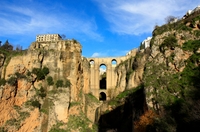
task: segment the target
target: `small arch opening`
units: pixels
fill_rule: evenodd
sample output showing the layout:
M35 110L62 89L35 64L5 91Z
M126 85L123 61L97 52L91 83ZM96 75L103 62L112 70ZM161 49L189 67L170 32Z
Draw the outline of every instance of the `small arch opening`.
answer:
M100 71L100 75L99 73L100 77L99 76L100 80L99 79L100 82L99 83L100 87L99 85L100 89L106 89L107 88L106 85L106 65L105 64L101 64L99 69Z
M114 58L111 63L112 63L112 66L116 66L117 64L117 62Z
M90 66L94 66L95 63L94 60L90 60Z
M101 92L99 96L99 100L101 101L105 101L106 99L106 94L103 92Z

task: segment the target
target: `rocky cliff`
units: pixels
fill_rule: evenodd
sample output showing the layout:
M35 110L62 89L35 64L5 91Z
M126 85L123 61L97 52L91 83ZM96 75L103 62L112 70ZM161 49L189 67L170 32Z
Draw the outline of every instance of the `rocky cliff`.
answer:
M168 23L159 27L158 25L153 32L153 36L150 43L150 47L145 49L140 49L135 57L130 58L117 66L116 71L118 76L116 88L116 92L118 96L100 107L102 113L99 122L102 129L116 131L140 131L138 132L153 131L159 132L166 131L196 131L199 127L200 120L199 115L199 86L199 76L200 71L199 67L200 57L199 55L200 51L200 20L199 11L198 11L174 23ZM133 110L133 112L127 112L133 121L131 125L128 122L124 124L123 118L126 114L122 112L127 110L124 106L128 102L123 98L131 99L131 93L133 94L138 91L136 87L142 84L145 92L145 103L143 101L141 97L139 99L143 105L138 108L137 105L129 109ZM130 93L126 93L126 92L132 89L136 89L136 91L130 91ZM124 90L126 94L124 94L120 92ZM112 121L108 119L112 115ZM117 116L119 111L121 116ZM128 121L128 117L126 117L126 121ZM129 130L126 129L128 126ZM145 104L146 103L148 107Z
M191 105L198 104L199 98L199 84L197 80L199 79L199 62L200 58L199 54L200 48L200 19L199 12L196 12L191 15L172 24L167 24L156 28L153 33L153 37L151 43L151 52L145 66L145 70L143 75L144 79L143 80L147 98L146 98L149 108L153 109L155 113L159 115L159 118L156 119L153 126L160 131L189 131L194 130L199 128L198 124L200 120L198 114L194 117L194 112L198 113L199 111L197 107ZM187 111L190 109L192 111Z
M9 51L5 49L1 49L0 68L1 73L0 88L0 109L1 113L0 120L1 131L17 131L21 132L30 131L40 131L69 130L71 124L74 131L79 131L80 127L75 127L73 123L77 120L82 120L82 125L86 125L84 129L92 129L92 119L94 120L95 114L86 114L86 109L95 113L93 109L86 107L85 103L89 102L88 104L92 103L94 96L87 94L89 91L89 72L88 74L89 64L81 55L81 45L75 40L59 40L61 41L49 42L33 42L27 51ZM98 100L94 105L98 105ZM87 119L86 115L87 115L91 120Z

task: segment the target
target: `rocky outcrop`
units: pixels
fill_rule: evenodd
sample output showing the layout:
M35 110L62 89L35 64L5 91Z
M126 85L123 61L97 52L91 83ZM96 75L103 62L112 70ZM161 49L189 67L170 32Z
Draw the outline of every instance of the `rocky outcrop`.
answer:
M128 90L134 88L138 86L142 83L143 75L145 64L146 61L149 56L149 53L152 51L148 48L144 50L142 50L137 52L136 56L132 57L128 59L122 63L121 63L116 67L117 77L116 91L115 96L120 93L126 90Z
M75 115L81 112L85 112L84 106L86 105L84 98L84 93L89 93L89 84L88 61L81 56L81 46L76 40L62 40L54 42L33 42L27 51L13 54L1 54L0 61L1 74L0 103L1 108L0 109L1 113L0 122L1 129L12 131L41 131L45 132L48 131L59 122L65 123L66 124L70 115ZM73 102L82 102L79 107L80 109L76 109L70 110L70 105ZM48 81L48 77L52 78L50 85ZM48 69L47 74L43 71L46 67ZM94 120L95 116L93 116L89 119ZM60 85L56 83L60 81Z
M27 80L21 79L19 80L17 80L17 84L18 85L14 86L7 84L5 86L1 86L1 91L0 106L1 106L0 110L2 114L1 113L0 120L1 124L0 125L2 127L9 130L10 131L17 131L21 132L25 130L28 130L33 131L35 127L39 125L40 119L40 115L38 109L26 109L28 108L24 107L25 103L28 99L30 95L29 96L29 92L33 89L30 82L27 82ZM30 124L31 123L32 123L35 122L31 127ZM29 122L29 123L26 121L27 119Z
M184 131L194 131L199 128L200 117L192 116L193 111L198 112L196 104L199 100L199 82L197 81L199 78L199 48L200 50L199 44L200 40L198 24L199 22L199 14L193 14L192 16L188 16L185 20L181 20L174 24L167 24L162 26L155 29L153 33L153 37L151 43L151 50L150 55L146 61L143 79L148 107L153 110L159 116L153 118L153 122L148 129L150 131L175 131L179 132ZM167 127L163 127L163 125Z
M147 59L147 61L145 65L144 80L144 81L146 85L147 94L148 93L152 91L152 86L151 81L152 79L161 78L170 74L172 74L181 73L184 69L186 65L186 62L188 59L192 54L192 52L189 52L182 49L182 45L189 40L197 40L200 38L199 37L186 31L183 31L179 33L176 33L179 31L173 30L172 31L168 31L163 33L159 35L154 36L152 40L152 43L150 55ZM176 45L172 48L168 47L164 47L164 49L160 48L163 47L165 42L166 38L170 38L172 36L177 40ZM148 96L147 99L148 105L155 108L160 106L155 106L155 102L152 102L152 98L155 98L152 96Z

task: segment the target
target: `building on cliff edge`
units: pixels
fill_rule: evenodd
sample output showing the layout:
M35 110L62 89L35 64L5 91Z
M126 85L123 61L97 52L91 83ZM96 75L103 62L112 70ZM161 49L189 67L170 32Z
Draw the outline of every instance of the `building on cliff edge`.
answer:
M38 42L42 42L55 41L62 40L62 37L58 34L40 34L42 35L37 35L36 38L37 43Z

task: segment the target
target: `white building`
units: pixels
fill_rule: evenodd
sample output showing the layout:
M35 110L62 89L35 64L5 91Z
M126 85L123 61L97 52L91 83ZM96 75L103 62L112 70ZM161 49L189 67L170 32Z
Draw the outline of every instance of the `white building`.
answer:
M36 37L36 41L39 42L53 41L63 40L62 39L62 37L58 34L44 34L40 35L37 35Z
M192 10L188 10L183 18L185 18L185 16L188 16L198 11L200 11L200 5L198 6L194 9Z
M147 39L145 39L142 43L143 46L144 44L144 48L150 47L150 42L152 38L153 37L147 37Z

